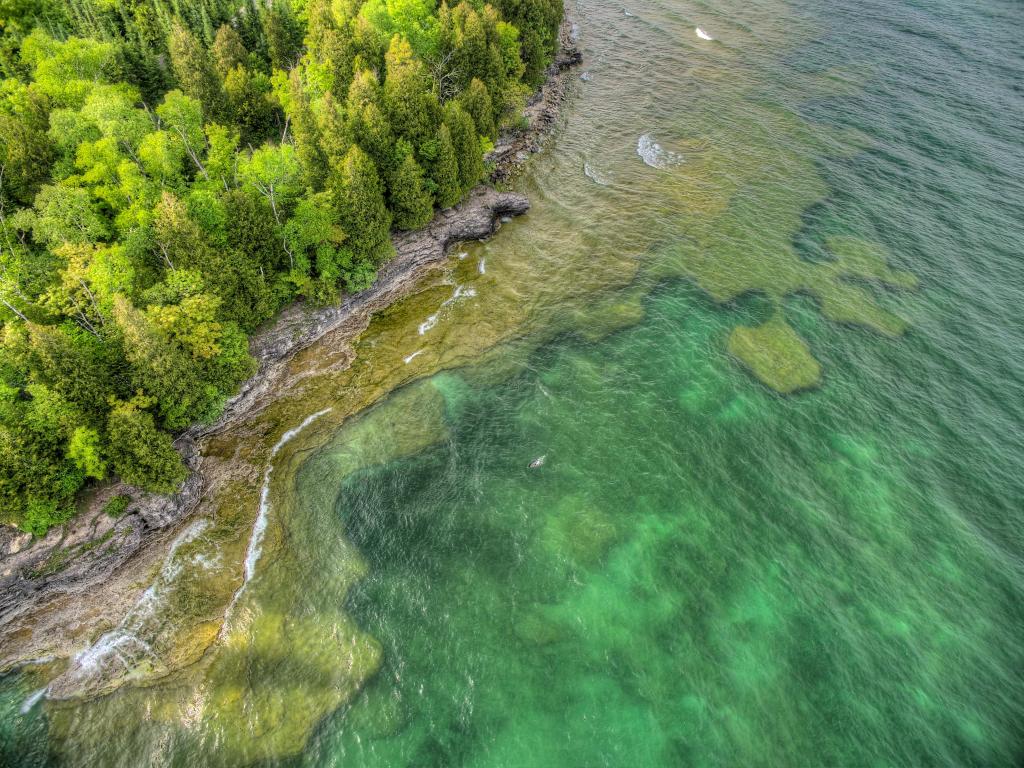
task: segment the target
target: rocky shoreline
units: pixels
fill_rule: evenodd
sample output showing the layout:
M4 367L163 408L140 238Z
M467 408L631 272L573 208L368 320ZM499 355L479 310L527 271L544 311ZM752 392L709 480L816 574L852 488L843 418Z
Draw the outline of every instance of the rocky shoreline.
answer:
M449 248L460 242L483 239L493 234L505 219L525 213L530 204L526 196L481 185L456 208L440 212L425 229L394 235L395 257L382 268L372 288L345 298L339 306L315 309L299 302L284 310L271 326L252 337L249 348L259 365L257 373L245 383L214 424L192 427L175 441L191 472L179 492L172 496L145 493L117 482L94 490L75 519L33 542L31 535L3 526L0 532L0 672L41 657L66 658L116 624L137 599L182 522L190 517L214 488L223 488L229 475L251 469L204 460L203 447L209 439L228 434L275 399L275 394L297 383L287 364L298 352L320 341L351 363L351 343L364 331L373 315L412 292L425 275L444 264ZM562 26L560 51L548 72L548 79L523 111L529 127L502 137L488 159L493 183L501 184L515 177L554 127L567 92L569 70L582 60L568 19ZM132 497L126 514L114 520L103 511L106 502L120 494Z

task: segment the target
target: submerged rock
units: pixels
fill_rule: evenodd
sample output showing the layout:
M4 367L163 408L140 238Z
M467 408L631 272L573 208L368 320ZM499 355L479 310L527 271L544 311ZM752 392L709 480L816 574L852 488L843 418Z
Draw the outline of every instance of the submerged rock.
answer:
M820 382L821 367L812 355L806 342L778 315L759 327L738 326L729 336L728 350L749 368L757 378L776 391L786 394L814 387Z
M527 644L539 646L546 645L563 640L567 634L559 624L544 615L543 606L535 606L523 612L513 624L513 632L518 639Z
M608 514L585 499L575 495L564 498L548 516L540 537L545 547L558 556L566 559L576 566L589 567L598 565L619 535L613 520Z

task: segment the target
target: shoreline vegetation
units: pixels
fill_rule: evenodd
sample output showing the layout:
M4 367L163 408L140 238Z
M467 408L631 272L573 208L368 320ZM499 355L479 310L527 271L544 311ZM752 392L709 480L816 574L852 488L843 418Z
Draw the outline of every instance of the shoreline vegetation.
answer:
M190 472L175 495L145 492L119 481L92 488L85 494L79 514L39 539L5 526L0 531L0 669L8 669L41 656L66 658L115 624L130 610L146 580L162 560L174 535L208 497L224 492L233 483L246 481L253 468L245 462L204 457L204 447L236 429L245 431L245 421L274 401L274 394L292 387L303 377L288 368L297 353L315 344L328 346L337 366L352 362L351 346L376 314L410 293L426 274L446 263L449 248L460 242L486 238L506 219L526 212L530 201L522 194L500 191L486 184L476 187L455 207L439 211L425 228L393 234L394 257L383 263L372 287L346 295L338 305L318 307L306 299L293 303L250 339L249 349L258 369L226 404L215 423L193 425L180 434L174 443ZM525 105L521 119L509 123L488 155L487 178L500 184L514 177L553 127L566 94L565 73L581 60L567 18L559 23L557 50L543 72L544 81Z

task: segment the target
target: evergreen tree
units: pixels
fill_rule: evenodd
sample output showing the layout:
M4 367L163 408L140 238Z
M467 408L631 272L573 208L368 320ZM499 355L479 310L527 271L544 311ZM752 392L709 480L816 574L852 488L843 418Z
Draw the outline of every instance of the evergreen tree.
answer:
M276 69L289 70L295 65L301 45L302 33L288 4L282 0L273 0L260 16L266 41L271 66Z
M332 95L329 91L321 98L316 115L319 131L320 146L332 170L340 166L353 142L349 127L344 120L342 108L335 101Z
M489 91L482 81L478 78L473 78L466 90L462 92L458 98L458 102L473 120L478 134L492 141L498 138L494 120L494 108Z
M460 188L463 195L479 183L484 173L481 145L472 119L457 102L449 102L445 107L445 123L449 128L453 148L458 161Z
M437 134L436 155L431 168L431 178L435 186L435 198L439 207L445 209L452 207L458 203L462 195L460 180L458 160L452 142L450 130L447 125L442 124Z
M33 89L24 87L18 89L8 97L6 105L10 112L0 109L0 165L5 169L0 181L0 202L6 200L30 206L36 193L48 177L55 158L55 146L49 135L49 106L45 97Z
M248 65L248 54L243 41L238 32L228 24L222 24L217 32L212 47L213 60L217 71L221 78L226 78L229 72L236 67L244 67Z
M375 103L369 103L359 112L355 114L350 114L349 130L352 137L372 158L380 173L386 176L391 172L394 159L394 137L387 119Z
M277 272L288 264L288 258L277 232L272 209L268 201L243 189L234 189L221 196L225 211L224 247L218 252L210 270L203 273L209 289L224 301L220 316L238 323L243 330L251 331L270 318L278 308L281 298L274 281Z
M270 87L270 79L261 73L253 73L241 66L236 66L228 72L224 80L224 90L232 123L239 128L241 139L244 144L257 145L276 133L275 111L269 99Z
M225 114L223 91L209 51L203 47L195 35L180 22L174 22L168 40L168 48L175 80L183 93L199 102L206 114L216 120L222 118Z
M376 267L385 261L392 253L390 238L391 215L385 204L383 185L373 161L357 144L350 148L340 168L334 174L331 181L331 190L342 227L347 235L347 244L358 262Z
M394 224L398 229L411 230L425 226L433 217L433 200L425 184L425 174L415 158L411 144L404 140L399 140L395 150L395 159L389 187L389 202L394 215Z
M386 76L383 88L383 101L389 122L396 132L417 147L431 139L440 121L438 101L432 90L432 79L423 62L415 58L409 42L397 34L392 40L386 56Z
M326 75L326 87L338 101L345 100L354 74L354 63L356 52L351 33L348 26L351 19L347 16L340 25L336 19L330 0L313 0L307 9L308 21L308 29L306 41L310 66L317 68Z
M327 173L327 158L321 146L320 130L301 79L301 67L296 67L289 73L286 111L290 122L290 131L306 185L310 189L321 189Z
M187 473L179 455L174 448L170 436L158 430L151 414L142 409L148 401L144 399L137 398L130 401L119 403L111 410L107 424L107 432L109 443L109 454L114 469L124 481L148 490L168 493L173 492L184 479Z

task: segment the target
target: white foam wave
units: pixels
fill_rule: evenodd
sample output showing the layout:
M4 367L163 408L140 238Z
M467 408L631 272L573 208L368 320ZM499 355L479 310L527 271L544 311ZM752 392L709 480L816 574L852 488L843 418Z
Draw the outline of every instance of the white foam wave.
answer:
M461 260L462 260L468 257L469 253L464 251L457 254L457 258Z
M599 185L604 186L608 186L611 182L610 176L598 170L588 163L584 163L584 172L586 176Z
M680 154L663 148L655 140L651 133L641 135L638 141L637 152L647 165L659 169L665 169L683 162L683 158Z
M431 315L423 322L418 326L418 334L422 336L436 325L438 318L438 314L436 313Z
M34 707L45 695L48 689L44 687L36 691L26 698L19 710L22 715L28 714Z
M423 335L437 324L440 315L440 311L460 298L471 298L477 295L475 289L459 285L456 288L452 296L443 302L437 312L431 315L423 322L419 326L418 331L419 335Z
M221 636L225 632L236 604L255 574L256 566L262 553L262 544L269 518L270 508L269 494L271 477L274 465L273 460L284 445L290 441L317 419L330 412L333 408L326 408L307 417L296 427L286 431L272 448L267 468L264 473L260 497L259 511L251 532L245 557L242 583L233 595L225 612L225 619L221 629Z
M695 30L697 37L703 40L711 41L715 39L700 27L696 27Z
M147 658L157 660L152 648L141 636L151 636L162 623L158 610L164 603L163 596L181 573L186 563L178 556L179 548L201 536L210 524L209 520L201 517L182 530L171 543L159 573L154 581L143 593L118 626L99 637L93 644L75 655L67 675L67 679L87 687L92 681L102 679L104 672L114 663L128 675L136 668L141 660ZM186 562L195 562L203 555L195 555Z
M254 576L257 563L262 553L262 544L269 517L270 505L269 501L270 479L273 469L273 460L284 445L288 443L314 421L331 411L330 407L310 415L298 426L285 432L273 447L270 456L270 460L264 474L263 485L261 491L259 513L254 524L247 551L245 560L243 584L240 590L244 588L245 584Z

